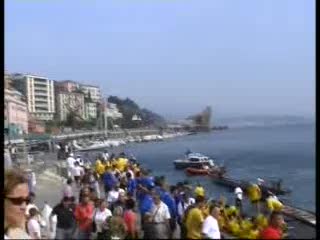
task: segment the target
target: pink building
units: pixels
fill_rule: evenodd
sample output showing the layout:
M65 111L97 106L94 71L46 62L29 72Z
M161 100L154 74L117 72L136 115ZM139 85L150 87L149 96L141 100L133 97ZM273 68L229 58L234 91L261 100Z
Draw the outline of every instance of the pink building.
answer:
M13 128L11 127L13 127L19 130L20 134L24 133L27 134L28 132L28 110L27 105L23 98L24 98L22 94L19 92L13 89L5 89L5 107L4 111L5 121L5 127Z

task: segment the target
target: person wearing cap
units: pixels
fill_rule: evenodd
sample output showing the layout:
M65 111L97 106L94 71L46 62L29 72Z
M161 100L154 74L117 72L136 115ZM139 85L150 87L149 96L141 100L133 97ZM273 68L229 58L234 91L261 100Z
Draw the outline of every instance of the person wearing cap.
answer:
M50 224L50 229L52 232L53 226L53 216L57 215L57 218L56 239L72 239L73 234L75 229L75 219L73 213L74 210L72 204L72 198L67 196L64 196L61 202L53 208L49 218Z
M147 170L143 169L142 171L141 169L141 175L140 180L138 184L141 186L139 187L148 188L154 188L155 186L154 182L150 176L149 177L149 172Z
M242 213L242 206L243 192L241 188L240 187L236 187L234 192L236 196L235 199L235 206L239 208L241 215Z
M181 227L183 217L187 208L193 204L195 203L195 199L190 197L189 196L187 193L183 192L181 194L182 198L178 205L178 222Z
M196 196L205 197L205 191L203 187L199 184L198 184L194 191L195 196L198 197Z

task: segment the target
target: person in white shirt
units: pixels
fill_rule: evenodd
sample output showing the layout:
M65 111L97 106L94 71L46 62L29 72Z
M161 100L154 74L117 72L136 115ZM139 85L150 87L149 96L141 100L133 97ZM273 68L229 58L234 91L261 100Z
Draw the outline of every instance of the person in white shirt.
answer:
M69 151L69 147L66 143L65 148L65 152L67 155Z
M107 200L109 204L113 204L114 203L118 200L120 192L119 193L119 188L120 187L116 186L112 188L110 192L109 190L107 197Z
M242 212L242 206L243 192L241 188L240 187L236 187L234 192L235 194L235 206L239 208L240 212L241 214Z
M37 209L35 208L31 208L29 212L30 217L27 223L27 229L29 234L32 240L33 239L41 239L41 228L38 219L38 214L39 214Z
M72 169L72 175L74 178L75 182L76 182L78 187L80 187L80 182L81 178L84 174L84 169L79 165L80 164L76 162L74 167Z
M204 238L215 239L221 239L220 231L218 223L218 219L220 214L220 208L214 205L211 205L209 209L210 214L205 220L203 223L202 228L202 233L204 237Z
M74 168L75 164L74 154L72 153L70 153L70 154L66 161L67 163L68 177L71 177L72 175L72 168Z
M96 209L93 216L93 221L95 222L96 228L97 237L99 238L99 235L102 234L103 228L103 226L107 219L112 216L112 212L107 208L107 204L106 201L102 200L99 200L98 204L98 208L96 208Z
M170 228L169 221L171 217L170 214L169 210L167 205L161 201L160 196L158 193L154 192L153 197L154 205L151 210L152 218L152 222L154 225L155 236L156 236L160 239L169 239L170 233Z

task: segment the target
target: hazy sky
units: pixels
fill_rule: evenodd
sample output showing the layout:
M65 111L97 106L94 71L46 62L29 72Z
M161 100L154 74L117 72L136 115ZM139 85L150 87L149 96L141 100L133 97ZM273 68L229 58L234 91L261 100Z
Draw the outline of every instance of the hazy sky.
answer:
M131 97L138 103L170 118L185 116L202 109L207 105L212 105L215 116L274 114L313 115L315 104L315 6L314 0L155 0L5 0L5 68L10 72L36 73L57 80L69 79L92 84L100 85L105 94Z

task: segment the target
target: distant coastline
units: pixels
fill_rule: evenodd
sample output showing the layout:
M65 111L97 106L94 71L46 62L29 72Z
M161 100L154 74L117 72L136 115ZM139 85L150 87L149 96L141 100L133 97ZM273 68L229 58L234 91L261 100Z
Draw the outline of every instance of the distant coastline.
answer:
M258 117L241 117L224 119L220 119L215 125L225 125L232 129L237 128L265 127L282 126L295 126L310 125L314 125L315 123L315 119L302 117L288 116L290 117L284 116L285 117L264 116Z

